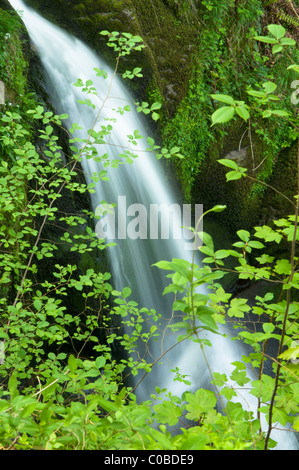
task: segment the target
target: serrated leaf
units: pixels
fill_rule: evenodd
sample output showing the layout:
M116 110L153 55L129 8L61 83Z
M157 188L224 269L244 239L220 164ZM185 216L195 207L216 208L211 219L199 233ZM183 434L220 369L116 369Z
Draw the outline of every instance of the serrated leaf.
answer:
M235 109L237 114L244 120L247 121L249 119L250 115L248 111L245 107L237 106Z
M213 125L216 124L222 124L227 122L231 120L233 117L235 113L235 108L230 106L225 106L221 108L220 108L213 113L211 117Z
M236 103L235 101L231 96L222 94L211 94L210 96L215 100L234 106Z
M278 274L282 274L289 275L291 272L291 266L290 262L286 259L282 259L277 261L275 266L274 269Z
M157 416L158 421L163 424L167 424L171 426L177 424L179 416L180 417L182 413L182 412L181 408L170 401L165 401L160 404L156 405L153 407L155 412Z
M186 418L191 420L198 421L201 417L203 413L207 413L210 409L211 411L216 406L217 400L214 393L212 391L200 389L195 392L195 394L188 392L185 395L185 400L187 401L186 408L187 412Z

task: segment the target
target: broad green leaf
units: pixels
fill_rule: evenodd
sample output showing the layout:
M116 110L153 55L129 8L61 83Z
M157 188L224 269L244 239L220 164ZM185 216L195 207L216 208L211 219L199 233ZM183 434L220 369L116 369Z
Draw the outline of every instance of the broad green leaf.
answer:
M158 267L159 269L170 270L174 270L172 262L166 261L160 261L152 265Z
M244 120L247 121L249 119L250 115L248 111L245 107L237 106L235 109L237 114Z
M123 298L126 298L130 296L132 291L131 291L130 287L125 287L124 289L123 287L122 294Z
M235 100L231 97L227 95L219 94L211 94L210 96L215 100L228 104L229 104L233 106L236 104Z
M254 241L249 241L248 245L253 248L257 249L261 249L264 248L264 245L260 242L253 240Z
M268 118L272 116L272 111L270 110L265 110L264 112L263 110L262 117L264 118Z
M271 113L274 115L282 117L287 117L291 115L287 112L283 110L271 110Z
M180 417L182 413L182 412L181 408L170 401L163 401L163 402L153 407L155 412L157 416L156 417L159 422L163 424L167 424L171 426L177 424L179 416Z
M160 104L162 103L156 102L154 103L153 103L150 109L151 109L151 111L157 110L161 108L162 105Z
M103 356L99 356L99 358L98 356L95 362L96 367L99 369L101 369L106 364L106 360Z
M237 234L241 240L247 243L249 241L250 237L250 233L248 231L244 230L241 230L237 231Z
M231 171L226 174L226 177L227 181L237 180L238 179L242 178L242 173L241 173L238 171Z
M281 44L284 45L289 45L291 46L296 45L296 41L294 39L290 38L282 38L280 41Z
M186 408L188 412L186 418L194 421L198 421L202 416L203 413L207 413L210 409L211 411L216 406L217 400L215 396L214 392L208 390L200 389L195 392L195 394L188 392L185 395L185 400L187 401Z
M235 113L235 108L230 106L225 106L221 108L220 108L213 113L211 117L213 125L216 124L222 124L227 122L231 120L233 117Z
M250 312L251 308L247 303L247 299L237 298L233 298L230 303L230 307L227 313L229 315L228 316L232 317L243 318L245 312Z
M288 259L282 259L277 261L275 266L274 269L278 274L282 274L289 275L291 272L291 265Z
M266 43L275 44L277 42L274 38L267 36L255 36L254 39L259 41L262 42Z
M30 416L37 406L37 402L33 402L33 403L26 405L21 412L20 415L21 416L24 418L26 418Z
M270 242L275 241L276 243L280 243L282 236L281 234L275 231L270 227L266 225L261 226L263 227L255 227L256 232L255 237L264 239L266 242Z
M247 93L251 96L253 96L259 98L265 98L266 94L266 93L262 91L252 90L248 90Z
M190 328L190 324L186 321L180 321L182 322L178 322L172 325L167 326L174 331L175 331L183 329L188 329Z
M293 64L291 65L286 69L289 70L293 70L297 72L298 74L299 72L299 65L297 64Z
M77 369L77 361L75 357L71 354L68 359L68 366L70 370L71 373L74 374L75 374L75 373Z
M232 169L237 170L239 168L237 163L233 160L227 158L225 159L221 159L217 160L218 162L219 163Z
M285 36L286 32L286 29L280 25L276 25L272 24L270 25L268 25L267 28L272 35L277 39L280 39Z
M299 432L299 416L297 416L294 421L293 423L293 427L295 431Z
M280 355L279 358L287 360L296 360L299 356L299 345L296 346L296 343L294 342L293 341L292 346L294 343L294 347L291 347L289 348Z
M195 450L204 450L206 444L208 443L209 439L207 434L203 431L200 432L200 428L197 429L198 433L194 436L192 436L183 441L183 442L179 450L186 450L190 451Z
M160 432L156 429L152 428L150 431L150 432L152 436L159 444L159 448L161 448L167 450L172 450L173 448L172 444L170 440L164 433Z
M18 389L17 374L16 372L13 372L9 379L8 384L8 388L11 396L14 397L19 395Z
M283 46L279 45L280 44L275 44L272 48L272 53L275 54L281 52L283 50Z
M267 94L273 93L277 88L277 85L275 83L271 82L264 82L266 83L262 83L264 84L262 85L265 90Z

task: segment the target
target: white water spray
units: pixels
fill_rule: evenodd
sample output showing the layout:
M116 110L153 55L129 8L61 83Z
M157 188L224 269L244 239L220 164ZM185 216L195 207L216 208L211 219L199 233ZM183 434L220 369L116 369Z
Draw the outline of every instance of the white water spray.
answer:
M48 90L57 113L67 113L70 117L70 122L79 124L83 129L84 138L94 121L96 115L91 108L78 104L78 99L86 98L73 84L79 77L84 81L92 79L98 92L95 104L100 107L107 95L109 85L108 81L96 76L94 67L106 70L111 78L113 72L102 60L80 41L50 23L28 7L20 0L9 0L14 9L25 11L22 17L32 41L36 47L48 77ZM164 315L171 315L171 305L166 297L161 297L165 284L164 274L151 267L153 263L163 259L168 260L190 256L183 248L183 242L179 240L131 240L126 238L118 241L118 246L109 250L111 265L115 287L119 290L128 285L132 287L134 298L141 307L153 308ZM123 165L108 172L110 181L98 184L92 198L93 210L104 200L111 204L117 202L119 196L125 196L128 204L141 203L145 205L165 203L169 208L174 201L173 190L166 184L161 165L156 161L154 156L145 151L145 143L133 165ZM173 381L173 375L168 372L170 368L179 367L182 373L189 375L194 387L199 388L210 382L210 378L198 344L184 342L165 356L136 390L138 400L147 399L155 390L155 386L165 387L173 393L179 395L186 389L185 385ZM140 119L140 115L133 110L126 116L122 116L114 110L134 101L121 81L116 76L113 81L109 99L101 114L101 123L106 119L117 119L116 123L110 121L113 127L113 135L107 148L103 145L100 149L101 154L114 152L114 159L128 144L127 135L138 129L143 137L148 135ZM242 352L236 344L218 335L208 355L209 364L214 371L225 372L228 377L233 368L230 364L241 357ZM91 175L102 170L101 164L89 159L81 162L88 183ZM279 438L280 448L285 449L297 449L297 440L291 434L284 432ZM246 395L243 405L252 411L256 410L256 402L254 397L245 391ZM158 342L154 357L159 357L161 352ZM182 225L179 219L176 223Z

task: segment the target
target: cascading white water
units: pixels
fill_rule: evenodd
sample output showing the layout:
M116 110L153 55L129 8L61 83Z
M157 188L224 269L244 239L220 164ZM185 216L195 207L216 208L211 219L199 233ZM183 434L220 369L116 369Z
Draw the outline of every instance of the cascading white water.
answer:
M47 87L57 113L67 113L70 117L70 122L79 124L83 129L84 138L96 115L91 108L78 103L78 99L86 98L73 84L79 77L84 81L92 79L99 94L94 101L100 108L107 94L110 81L96 76L94 67L106 70L111 77L113 73L102 60L80 41L50 23L24 4L21 0L9 0L14 9L24 11L22 17L32 41L36 47L48 77ZM152 264L162 259L167 260L190 257L190 252L184 250L182 240L171 239L167 240L134 240L126 237L117 241L117 246L109 249L109 254L115 287L120 290L129 284L132 288L134 298L141 307L153 308L164 316L171 314L171 307L166 296L162 297L165 281L164 272L160 273ZM152 204L164 204L169 208L174 201L173 190L166 184L161 166L154 156L145 152L146 144L139 147L139 156L132 165L121 165L108 171L109 181L98 184L92 198L92 203L94 211L101 201L106 201L110 204L118 202L121 195L121 203L126 202L126 206L118 207L118 212L122 217L121 224L126 225L126 209L133 204L141 204L147 208ZM139 400L148 398L154 391L156 386L164 387L179 395L186 389L185 385L172 381L173 375L167 371L172 367L179 367L181 372L190 376L193 386L198 388L211 381L198 344L189 342L174 348L163 360L165 366L159 364L136 391ZM128 147L127 135L138 129L143 136L147 137L147 132L140 119L140 115L133 110L128 115L122 116L114 110L121 106L134 101L119 78L115 77L113 81L109 99L102 111L100 124L107 123L104 119L117 119L116 123L109 121L114 129L108 147L100 145L99 154L109 153L111 158L117 158L122 149ZM214 342L213 350L208 357L212 370L229 374L232 369L231 362L240 358L242 353L235 344L218 335ZM92 174L102 170L102 165L91 159L81 162L88 182ZM297 449L297 439L287 433L282 433L286 436L278 437L282 449ZM255 398L244 390L246 407L254 411L256 407ZM159 357L161 349L157 342L155 357ZM177 220L175 224L182 225L182 220Z

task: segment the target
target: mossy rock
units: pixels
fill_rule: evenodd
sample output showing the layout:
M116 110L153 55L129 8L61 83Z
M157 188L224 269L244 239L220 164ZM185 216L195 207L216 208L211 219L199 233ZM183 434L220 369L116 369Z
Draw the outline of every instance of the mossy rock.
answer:
M140 0L105 0L93 1L43 0L43 2L36 0L26 0L26 4L34 8L47 18L83 40L104 57L110 64L115 62L115 57L110 48L106 47L106 39L98 35L102 30L126 32L140 35L144 40L146 48L144 53L133 54L129 59L129 63L125 60L124 67L142 66L144 79L139 93L145 98L148 87L153 90L153 82L165 100L166 112L171 116L184 95L188 86L188 78L192 61L192 52L198 33L194 25L181 21L173 10L161 0L151 0L147 2Z

